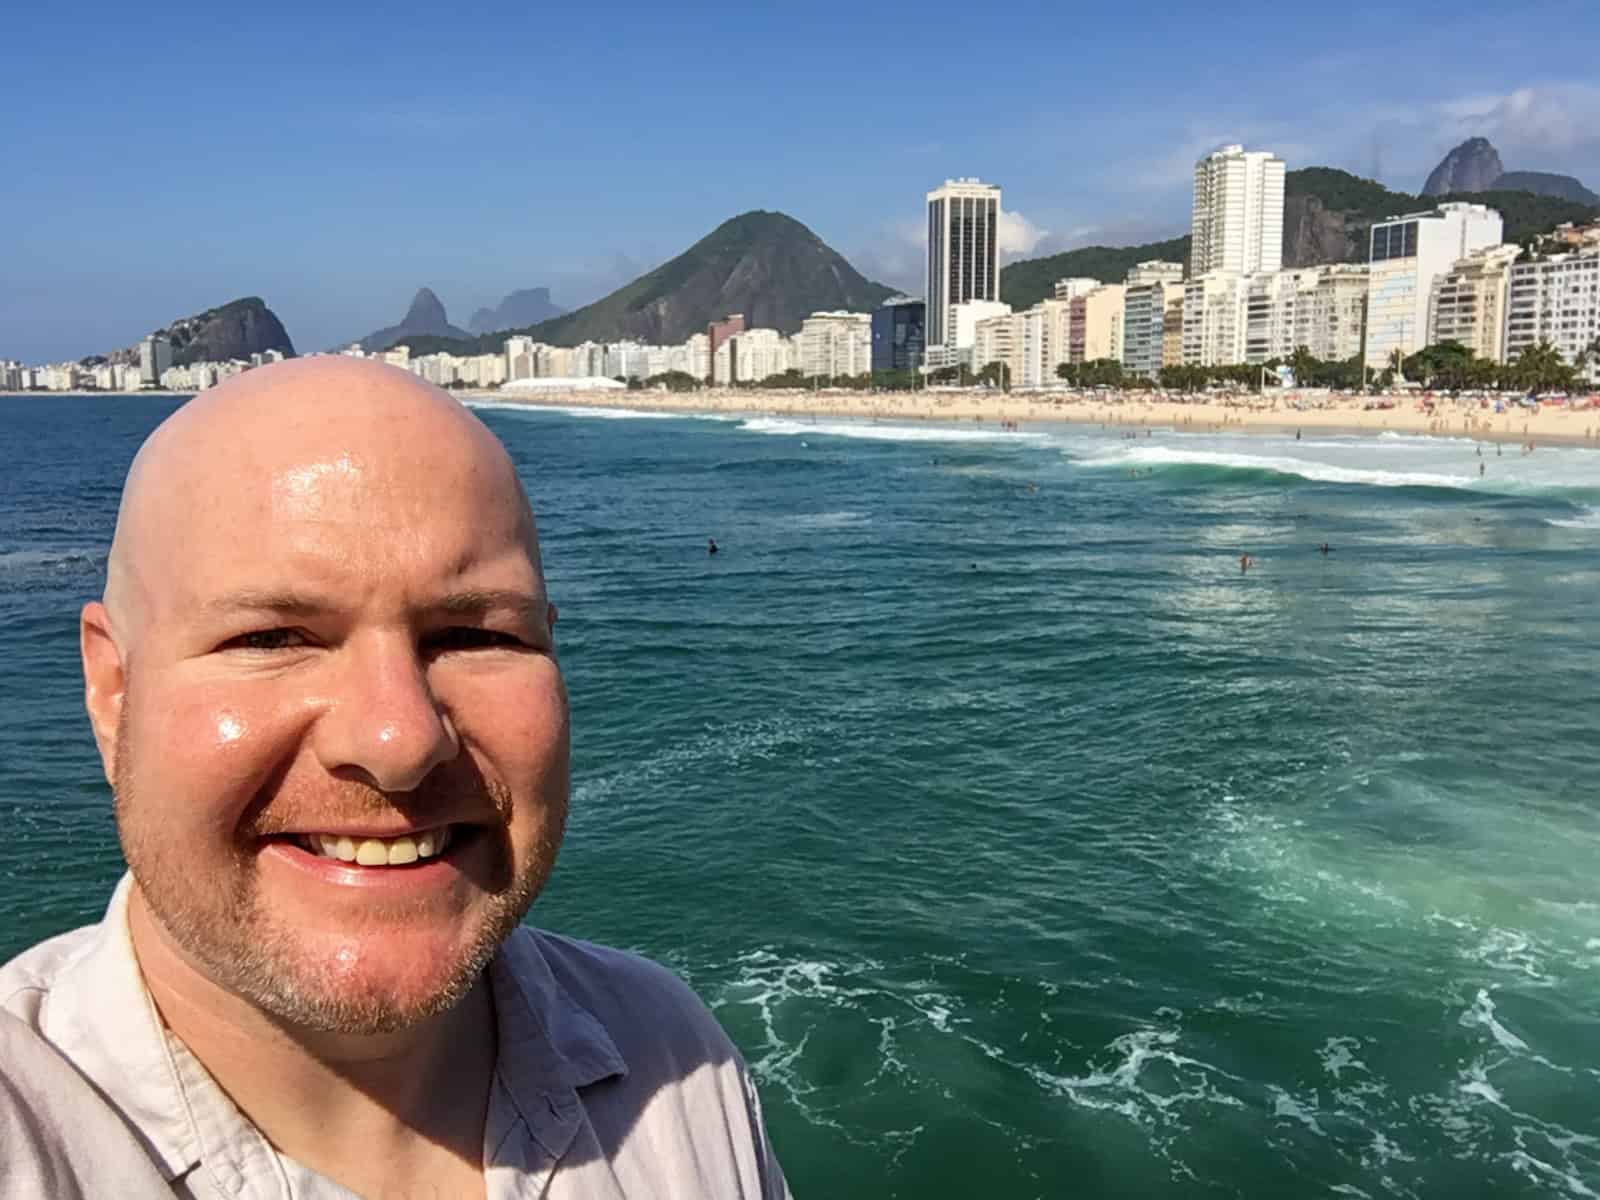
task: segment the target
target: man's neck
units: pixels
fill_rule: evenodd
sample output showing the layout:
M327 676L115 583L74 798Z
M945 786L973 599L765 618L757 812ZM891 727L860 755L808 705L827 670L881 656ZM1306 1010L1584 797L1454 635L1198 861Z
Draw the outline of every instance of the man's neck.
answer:
M289 1027L205 976L179 950L146 907L136 886L129 898L129 928L144 980L165 1024L197 1058L238 1107L281 1153L363 1194L398 1191L445 1174L458 1182L469 1171L481 1179L483 1134L496 1053L493 999L486 975L457 1007L401 1031L370 1035L329 1034Z

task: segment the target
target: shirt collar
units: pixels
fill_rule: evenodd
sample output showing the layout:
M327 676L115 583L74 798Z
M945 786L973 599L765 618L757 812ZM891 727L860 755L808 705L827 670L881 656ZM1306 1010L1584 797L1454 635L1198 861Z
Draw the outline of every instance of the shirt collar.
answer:
M233 1139L203 1135L200 1109L214 1099L232 1105L205 1072L190 1070L187 1088L183 1068L172 1053L163 1024L141 976L128 925L127 910L132 875L124 874L86 951L65 967L55 980L41 1016L41 1031L119 1108L169 1183L190 1171L207 1156L235 1157L244 1147L229 1147ZM541 949L541 935L521 926L502 944L488 970L495 1005L498 1047L496 1074L547 1161L560 1160L584 1121L577 1089L607 1078L625 1076L629 1070L604 1024L557 981ZM240 1121L258 1141L265 1142L241 1115ZM237 1164L211 1163L233 1175ZM215 1097L194 1095L197 1090L212 1090Z
M576 1001L554 975L541 949L541 934L522 926L505 941L488 969L495 1005L499 1044L497 1074L531 1135L538 1142L548 1160L560 1160L583 1122L582 1107L576 1090L608 1078L627 1076L628 1068L605 1026L592 1012ZM496 1148L486 1145L486 1165Z

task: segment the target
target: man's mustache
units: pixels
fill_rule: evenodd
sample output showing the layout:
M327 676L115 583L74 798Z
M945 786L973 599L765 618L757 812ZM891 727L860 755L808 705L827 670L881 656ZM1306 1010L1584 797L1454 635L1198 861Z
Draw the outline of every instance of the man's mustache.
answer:
M382 814L398 814L411 821L435 823L509 823L512 812L512 796L507 788L490 783L476 770L451 770L452 763L437 767L417 788L404 792L389 792L358 780L333 778L299 785L289 785L266 798L245 830L248 837L262 838L315 828L318 822L332 823Z

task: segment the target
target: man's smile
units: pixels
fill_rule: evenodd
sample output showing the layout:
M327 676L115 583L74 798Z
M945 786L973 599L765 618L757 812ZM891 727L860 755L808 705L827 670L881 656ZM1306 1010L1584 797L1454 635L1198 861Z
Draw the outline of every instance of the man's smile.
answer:
M296 835L295 841L311 853L366 867L403 866L444 853L451 841L453 826L446 826L388 838L332 833L312 833Z

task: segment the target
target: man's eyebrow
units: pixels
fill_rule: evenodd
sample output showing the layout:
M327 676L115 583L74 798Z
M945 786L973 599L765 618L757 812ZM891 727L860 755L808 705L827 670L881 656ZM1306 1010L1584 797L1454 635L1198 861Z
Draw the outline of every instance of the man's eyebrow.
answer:
M496 610L508 610L521 617L542 621L544 617L544 605L541 597L531 592L512 589L470 589L450 593L429 604L428 608L447 615L474 615Z
M342 606L336 599L316 594L290 591L244 589L206 600L200 607L208 614L223 614L237 612L266 612L282 615L313 615L335 611ZM509 611L520 617L541 621L544 617L544 602L540 594L514 589L468 589L450 593L420 606L425 610L447 615L476 615L499 610Z
M201 605L202 611L212 614L236 612L270 612L278 614L312 614L330 611L338 605L332 599L312 594L288 591L244 589L209 599Z

